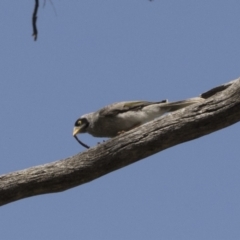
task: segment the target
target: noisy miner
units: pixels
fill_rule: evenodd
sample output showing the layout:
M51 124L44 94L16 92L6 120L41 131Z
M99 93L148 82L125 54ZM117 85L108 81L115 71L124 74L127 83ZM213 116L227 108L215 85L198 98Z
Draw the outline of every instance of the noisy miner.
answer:
M88 133L95 137L114 137L122 133L130 130L161 116L166 113L178 110L188 106L206 100L200 97L196 97L180 101L172 102L168 102L168 100L164 100L159 102L137 101L130 101L120 102L114 103L103 108L95 112L90 113L82 115L75 123L73 131L73 135L77 140L80 144L87 148L90 148L78 139L76 135L82 133Z

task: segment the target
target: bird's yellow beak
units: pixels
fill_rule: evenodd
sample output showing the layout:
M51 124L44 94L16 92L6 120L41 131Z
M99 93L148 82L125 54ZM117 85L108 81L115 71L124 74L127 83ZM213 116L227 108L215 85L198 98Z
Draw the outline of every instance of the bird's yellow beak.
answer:
M74 127L73 130L73 136L75 136L79 133L81 132L81 127Z

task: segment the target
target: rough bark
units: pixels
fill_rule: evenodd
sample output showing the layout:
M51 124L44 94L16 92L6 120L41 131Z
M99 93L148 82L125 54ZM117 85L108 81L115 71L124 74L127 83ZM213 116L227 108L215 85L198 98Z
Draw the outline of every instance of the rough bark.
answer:
M111 139L104 143L71 157L51 163L38 166L0 176L0 206L17 200L36 195L63 191L91 181L108 173L126 166L156 153L181 143L195 139L231 125L240 121L240 79L238 79L217 87L200 95L207 99L202 103L193 105L155 120L138 128Z

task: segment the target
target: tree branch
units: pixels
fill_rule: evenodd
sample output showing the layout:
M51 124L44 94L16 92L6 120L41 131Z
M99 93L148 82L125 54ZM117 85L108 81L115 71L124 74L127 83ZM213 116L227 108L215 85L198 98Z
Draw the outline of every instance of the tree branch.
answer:
M192 140L229 126L240 121L240 78L231 82L213 89L200 95L207 100L172 113L143 125L138 128L111 139L86 151L65 159L51 163L38 166L0 176L0 206L17 200L36 195L63 191L88 182L154 154L163 150L184 142Z

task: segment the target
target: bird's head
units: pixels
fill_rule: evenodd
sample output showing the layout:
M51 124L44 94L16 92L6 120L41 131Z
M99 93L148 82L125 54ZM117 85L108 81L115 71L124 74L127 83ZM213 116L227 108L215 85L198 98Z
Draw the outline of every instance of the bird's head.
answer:
M73 136L75 136L80 133L86 133L87 131L87 129L89 125L89 120L88 122L87 118L82 118L84 117L80 118L75 122L75 124L73 130Z

